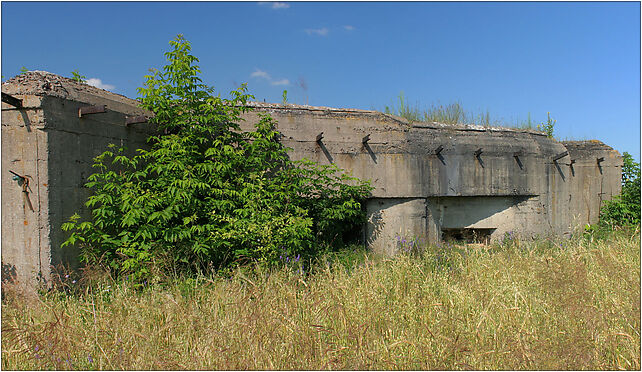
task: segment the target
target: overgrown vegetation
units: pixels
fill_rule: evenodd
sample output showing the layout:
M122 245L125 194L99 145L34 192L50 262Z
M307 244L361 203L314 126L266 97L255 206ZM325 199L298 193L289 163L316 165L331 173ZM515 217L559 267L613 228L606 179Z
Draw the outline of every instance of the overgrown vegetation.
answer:
M78 70L75 70L71 72L73 80L79 82L83 82L87 80L87 76L85 76L79 73Z
M90 264L102 263L139 281L156 279L164 272L173 271L192 272L220 269L254 262L270 266L295 257L307 259L326 249L341 247L364 221L365 215L360 202L371 190L369 185L345 174L335 166L320 166L307 160L292 162L278 139L274 121L267 115L261 115L255 131L245 132L240 127L241 115L249 110L247 103L251 98L244 85L231 93L231 100L214 95L214 90L201 82L197 58L191 55L190 43L180 36L171 42L172 50L166 53L168 64L162 71L154 70L146 78L145 86L139 89L141 105L156 115L149 121L162 133L149 138L150 150L139 149L134 156L127 156L125 149L114 146L94 159L97 172L90 176L88 185L94 192L85 205L92 210L92 221L80 221L77 215L62 227L72 233L66 244L81 244L83 261Z
M552 119L550 116L550 112L547 112L547 122L539 124L537 127L537 129L545 133L546 133L547 137L552 138L553 138L554 127L556 122L556 120Z
M601 209L600 219L600 223L611 228L625 226L634 226L640 224L641 210L641 204L640 195L641 191L640 184L640 179L641 173L640 168L640 164L635 162L632 156L625 151L623 155L622 178L622 190L621 194L608 201L605 201Z
M482 249L459 246L428 247L423 256L402 255L390 260L360 253L348 257L356 263L326 266L322 260L303 275L296 265L273 270L236 271L230 276L216 275L184 278L138 290L125 277L115 280L88 274L80 281L62 276L60 286L65 292L49 292L33 303L7 292L2 305L2 369L47 369L206 370L315 370L319 369L458 370L640 370L640 230L611 231L602 240L590 234L567 240L544 240L525 242L509 236L502 242Z
M493 118L488 110L484 112L477 112L465 109L461 103L457 101L446 105L440 104L433 104L427 108L421 109L418 103L411 105L408 101L403 92L400 92L396 103L384 107L384 112L402 117L411 122L436 122L446 124L472 124L486 126L494 126L513 127L527 129L535 129L546 132L552 138L554 122L550 117L550 112L548 118L548 122L539 124L535 127L531 119L531 115L529 112L527 120L520 120L508 121L501 118Z

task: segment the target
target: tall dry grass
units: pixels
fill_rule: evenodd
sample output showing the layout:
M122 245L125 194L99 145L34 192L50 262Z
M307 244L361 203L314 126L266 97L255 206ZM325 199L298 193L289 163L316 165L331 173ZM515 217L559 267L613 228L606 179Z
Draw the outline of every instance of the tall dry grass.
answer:
M484 248L430 247L422 257L400 256L390 260L369 256L350 269L343 265L319 266L312 274L302 275L293 269L248 274L240 271L228 278L218 277L176 281L172 284L139 290L106 279L87 287L79 294L50 293L31 304L7 293L2 304L2 369L447 369L640 369L640 234L636 233L615 233L602 240L578 239L566 242L540 241L530 243L513 241Z
M492 126L503 127L509 127L523 129L539 130L539 126L531 120L531 115L529 112L526 120L515 118L508 119L492 116L488 110L466 110L460 101L455 101L448 104L431 104L429 107L421 108L418 102L413 105L409 103L402 90L397 97L397 102L384 106L383 113L396 115L402 117L411 122L435 122L445 124L474 124L488 127Z

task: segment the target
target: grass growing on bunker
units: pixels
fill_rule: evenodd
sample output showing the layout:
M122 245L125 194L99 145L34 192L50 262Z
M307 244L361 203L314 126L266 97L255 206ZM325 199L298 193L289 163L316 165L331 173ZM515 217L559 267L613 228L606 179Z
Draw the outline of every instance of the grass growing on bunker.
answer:
M383 112L387 114L392 114L402 117L411 122L435 122L445 124L471 124L489 127L507 127L521 129L539 130L538 125L531 117L531 113L529 112L526 119L514 118L507 119L491 115L490 110L466 110L460 101L452 102L448 104L433 104L423 108L417 101L414 105L409 103L408 99L404 94L404 92L400 92L396 101L384 107Z
M30 303L5 291L2 307L2 369L455 369L640 369L640 235L638 229L575 237L572 241L542 240L527 242L509 238L502 243L475 249L462 246L429 247L422 256L403 255L390 260L359 251L322 259L312 270L302 274L296 266L270 271L238 270L229 276L202 276L195 279L178 278L165 284L136 290L126 283L92 276L92 285L75 287L68 281L68 292L51 292Z

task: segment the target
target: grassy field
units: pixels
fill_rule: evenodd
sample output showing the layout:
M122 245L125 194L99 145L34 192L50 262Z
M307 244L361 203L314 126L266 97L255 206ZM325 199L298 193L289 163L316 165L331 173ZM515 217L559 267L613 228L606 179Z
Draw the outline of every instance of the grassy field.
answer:
M530 243L513 240L483 248L455 246L429 247L421 257L401 256L391 259L357 253L334 260L335 264L320 264L311 272L303 274L293 267L270 272L236 273L228 277L203 277L135 290L131 285L104 279L87 286L67 281L71 295L54 291L29 302L7 290L2 304L2 369L12 369L468 369L640 369L640 235L637 231L612 233L603 238L580 237L570 241L542 240Z

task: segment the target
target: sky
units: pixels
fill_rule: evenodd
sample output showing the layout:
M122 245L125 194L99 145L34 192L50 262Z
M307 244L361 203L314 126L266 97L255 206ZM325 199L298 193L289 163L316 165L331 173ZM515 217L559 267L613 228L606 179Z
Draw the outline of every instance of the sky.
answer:
M395 103L401 91L411 105L426 108L434 104L460 103L466 110L485 113L505 123L525 121L529 115L537 123L547 120L547 111L556 122L554 136L560 140L599 139L621 152L628 152L640 161L640 2L71 2L1 2L1 66L3 82L20 73L21 68L47 71L70 77L73 70L87 77L91 84L135 99L149 69L163 67L170 40L182 33L191 43L193 55L199 58L203 81L225 97L243 82L258 101L281 102L284 89L290 103L379 110Z

